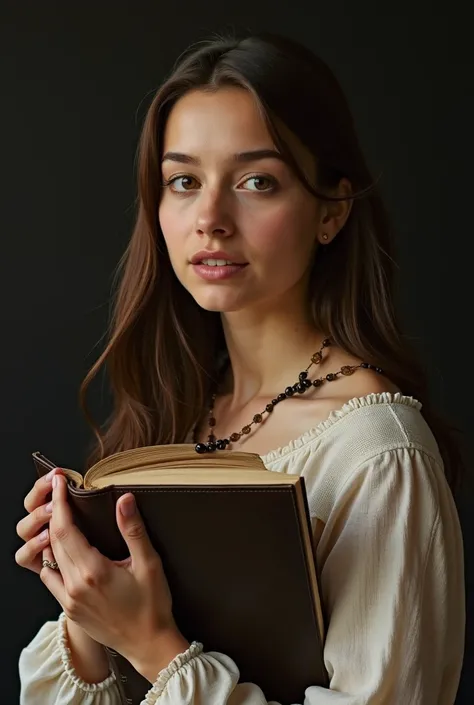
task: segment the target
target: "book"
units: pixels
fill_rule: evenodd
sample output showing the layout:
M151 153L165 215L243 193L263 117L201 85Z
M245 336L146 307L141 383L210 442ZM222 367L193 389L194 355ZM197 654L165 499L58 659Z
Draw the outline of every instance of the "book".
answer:
M177 626L188 641L202 641L205 651L223 652L234 660L240 671L240 682L251 682L260 686L267 700L275 700L284 705L303 701L305 689L313 685L328 685L323 658L324 622L312 542L311 525L303 476L268 471L259 455L245 452L221 451L200 455L188 444L143 447L120 452L98 461L84 474L62 467L67 479L68 497L74 520L89 542L111 560L122 560L128 556L127 547L116 524L115 503L122 494L132 491L152 542L161 557L173 599L173 613ZM138 705L151 686L120 654L107 648L124 704ZM57 465L37 451L32 457L39 475L44 474Z

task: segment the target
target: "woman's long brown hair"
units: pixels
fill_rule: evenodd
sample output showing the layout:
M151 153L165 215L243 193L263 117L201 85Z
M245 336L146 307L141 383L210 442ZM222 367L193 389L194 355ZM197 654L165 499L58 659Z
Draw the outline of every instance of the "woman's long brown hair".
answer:
M394 270L389 221L360 149L351 113L338 82L323 61L294 41L273 35L260 35L237 39L218 38L193 46L181 57L169 78L156 93L145 118L137 156L138 194L136 226L119 268L120 281L116 292L108 342L104 350L83 381L80 393L82 406L98 440L88 463L122 450L147 445L183 442L203 413L215 382L217 357L225 346L219 314L201 309L174 276L157 216L162 186L161 153L163 131L170 109L179 98L192 89L215 90L224 85L239 86L253 93L278 147L285 153L299 178L314 195L322 197L345 176L351 183L355 193L352 211L343 229L330 245L318 249L312 268L309 296L315 326L351 355L382 367L386 375L407 395L417 398L423 405L423 413L438 442L449 484L454 489L462 469L462 458L452 429L430 409L425 374L401 333L393 303ZM87 411L86 394L90 383L105 365L113 394L113 412L102 428L96 427ZM319 169L317 189L307 181L278 129L275 116L289 128L313 154Z

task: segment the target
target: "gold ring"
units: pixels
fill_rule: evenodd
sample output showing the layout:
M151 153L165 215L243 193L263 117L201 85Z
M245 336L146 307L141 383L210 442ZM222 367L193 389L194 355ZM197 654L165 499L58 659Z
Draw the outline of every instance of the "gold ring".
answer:
M46 559L45 558L42 562L42 566L45 567L49 568L53 570L59 570L59 567L56 561L50 561Z

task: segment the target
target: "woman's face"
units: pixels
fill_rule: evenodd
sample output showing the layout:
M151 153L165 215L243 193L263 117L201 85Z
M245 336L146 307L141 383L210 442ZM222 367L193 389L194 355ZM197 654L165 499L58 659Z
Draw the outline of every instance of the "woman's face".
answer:
M182 97L173 107L165 127L162 165L163 191L159 209L159 219L173 268L179 280L203 309L226 313L250 309L278 307L289 300L302 300L308 272L317 242L320 215L318 200L309 194L278 153L252 95L244 89L227 87L214 92L195 90ZM294 154L308 175L314 179L313 159L293 137Z

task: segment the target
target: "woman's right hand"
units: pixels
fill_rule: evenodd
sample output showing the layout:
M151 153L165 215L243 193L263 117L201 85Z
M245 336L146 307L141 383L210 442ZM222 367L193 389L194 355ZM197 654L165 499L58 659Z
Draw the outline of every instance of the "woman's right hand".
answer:
M42 569L42 553L50 544L49 529L44 527L50 522L52 508L51 501L48 496L52 491L52 480L55 474L64 474L60 468L55 468L49 474L38 479L24 501L24 506L29 514L17 523L17 534L25 543L15 554L16 563L22 567L27 568L39 574ZM109 671L108 659L103 647L96 642L77 624L66 617L67 639L76 675L88 683L99 683L107 678Z
M45 527L51 518L52 505L49 496L53 488L53 476L63 474L61 468L54 468L49 474L36 480L32 490L25 496L25 509L29 514L18 522L16 529L17 534L26 543L15 553L15 561L22 567L40 573L43 567L43 551L50 545L49 538L49 530ZM88 683L99 683L107 678L109 674L109 665L107 656L102 646L95 641L77 624L66 616L67 639L76 675Z
M54 468L49 474L38 479L29 493L25 496L24 506L29 514L19 521L16 528L18 536L26 543L15 553L16 563L22 567L29 569L39 574L42 568L42 552L49 544L49 529L44 527L49 523L51 515L51 501L47 501L48 497L52 490L52 479L55 474L62 474L61 468Z

